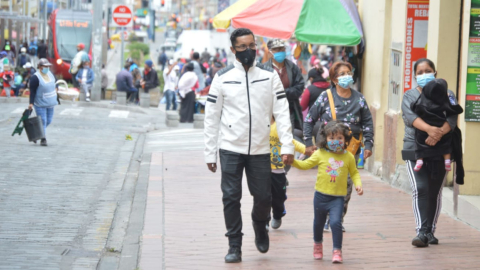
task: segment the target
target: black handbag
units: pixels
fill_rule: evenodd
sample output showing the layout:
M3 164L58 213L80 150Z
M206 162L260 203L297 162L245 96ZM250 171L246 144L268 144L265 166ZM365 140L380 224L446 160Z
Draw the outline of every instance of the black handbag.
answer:
M30 142L38 140L45 138L45 134L44 129L43 122L40 116L36 115L32 117L31 114L31 110L30 112L30 117L24 120L23 122L26 134L27 134L28 139Z

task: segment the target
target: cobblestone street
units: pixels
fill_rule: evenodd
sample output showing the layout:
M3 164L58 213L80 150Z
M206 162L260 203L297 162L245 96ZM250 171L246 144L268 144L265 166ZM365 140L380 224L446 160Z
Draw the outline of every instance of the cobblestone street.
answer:
M2 104L0 111L1 118L9 119L0 123L0 152L3 156L2 169L0 173L0 269L96 269L99 260L108 250L107 241L117 205L121 200L122 191L131 159L135 160L134 154L135 146L142 143L141 134L146 132L151 117L145 114L124 111L121 117L112 116L112 110L105 109L76 107L68 104L56 107L55 116L51 125L47 130L48 148L28 142L25 133L12 137L11 133L25 107L21 104ZM127 134L132 136L133 141L126 141Z

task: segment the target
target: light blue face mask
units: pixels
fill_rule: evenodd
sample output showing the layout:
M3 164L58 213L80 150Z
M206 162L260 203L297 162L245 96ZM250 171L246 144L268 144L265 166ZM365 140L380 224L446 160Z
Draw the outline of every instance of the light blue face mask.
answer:
M351 75L346 75L344 76L338 77L338 85L342 86L341 87L346 89L350 88L351 84L353 84L353 79Z
M330 151L335 152L340 152L344 150L344 142L342 141L336 140L332 140L334 141L328 141L327 143L327 147Z
M278 62L281 63L285 60L286 56L286 52L284 50L283 52L279 52L272 54L274 55L274 59Z
M423 87L431 81L435 79L435 73L427 73L420 75L416 76L416 80L418 85L423 88Z
M43 74L48 74L49 70L49 68L47 67L43 67L45 68L41 68L43 69L41 70Z

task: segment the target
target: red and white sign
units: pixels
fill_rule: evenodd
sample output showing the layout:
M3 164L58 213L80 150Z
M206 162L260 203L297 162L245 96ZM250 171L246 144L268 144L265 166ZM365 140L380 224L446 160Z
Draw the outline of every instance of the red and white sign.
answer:
M408 0L407 9L406 38L405 45L404 80L404 92L413 88L414 84L414 73L413 68L416 61L427 56L428 21L429 11L429 0Z
M115 26L124 27L131 27L133 23L133 19L132 8L128 6L124 5L113 5L112 8L113 9L112 16L113 23Z

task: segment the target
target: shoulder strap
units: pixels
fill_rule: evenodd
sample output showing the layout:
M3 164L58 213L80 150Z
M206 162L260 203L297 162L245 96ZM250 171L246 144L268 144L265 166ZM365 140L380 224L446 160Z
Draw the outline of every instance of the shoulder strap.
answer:
M332 118L334 120L336 120L336 112L335 108L334 101L332 93L330 89L327 89L326 91L328 96Z

